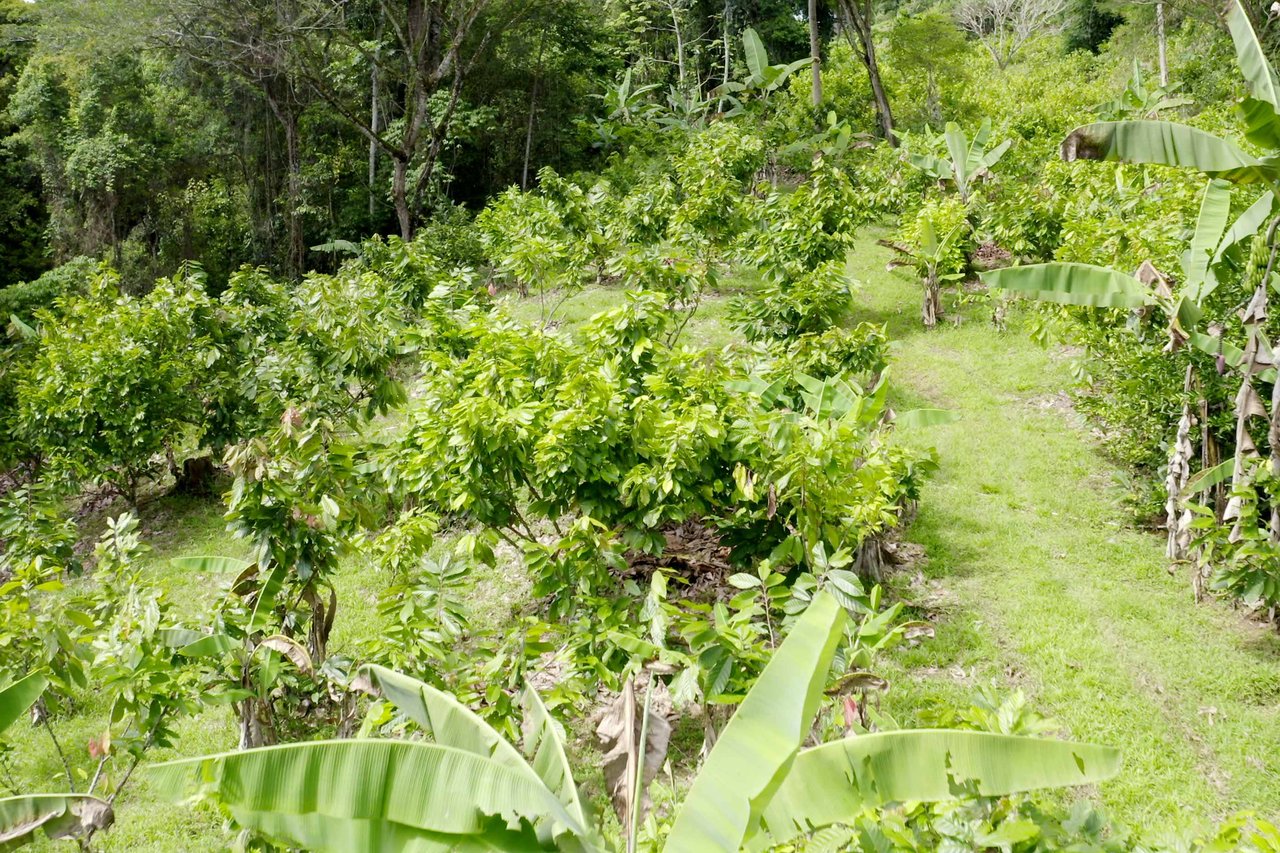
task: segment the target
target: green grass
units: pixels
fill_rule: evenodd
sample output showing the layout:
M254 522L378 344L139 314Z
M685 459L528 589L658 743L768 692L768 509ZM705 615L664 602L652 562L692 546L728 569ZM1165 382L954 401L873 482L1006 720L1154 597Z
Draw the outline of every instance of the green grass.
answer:
M1123 748L1125 770L1097 793L1115 818L1153 826L1210 820L1244 807L1280 815L1280 725L1280 638L1218 603L1194 604L1187 579L1167 575L1160 539L1125 527L1116 470L1091 442L1088 429L1062 400L1072 378L1062 355L1039 348L1016 328L997 333L977 306L948 317L930 334L919 327L919 289L908 273L885 271L890 252L873 244L883 231L870 228L850 257L850 274L862 282L855 318L887 323L892 340L895 408L943 407L961 415L956 423L903 434L905 440L938 447L942 469L928 484L908 538L923 545L926 558L889 581L914 611L936 622L937 638L897 653L885 664L892 686L883 709L908 726L930 708L965 705L982 685L1025 690L1035 708L1059 721L1066 735ZM160 497L144 507L143 532L154 549L146 563L184 616L205 613L227 579L189 576L171 567L169 557L197 554L246 555L247 548L226 533L219 502ZM226 843L217 814L170 803L143 775L119 803L116 827L98 839L102 851L221 850ZM373 603L386 582L369 560L352 554L337 575L340 602L332 649L347 652L381 629ZM477 627L508 624L529 601L529 579L508 553L502 567L477 571L472 601ZM172 754L156 751L148 760L234 749L236 729L228 712L216 710L182 722L180 743ZM737 339L726 319L729 296L752 287L750 276L722 281L719 294L704 303L682 340L689 345L718 347ZM25 730L16 742L15 771L34 788L63 789L59 766L44 732ZM558 310L557 321L573 325L618 302L622 291L605 287L575 294ZM102 729L106 710L90 699L60 729L67 751L79 750ZM537 297L505 300L514 317L537 323ZM698 726L682 725L676 751L696 757ZM393 434L398 420L381 422L379 432Z
M905 273L883 273L888 252L868 244L852 260L853 273L876 283L859 295L859 315L887 323L896 348L891 372L902 408L924 404L951 409L961 416L957 422L920 433L940 450L941 470L926 487L909 537L925 547L922 581L910 587L918 606L940 618L938 637L898 659L897 687L886 706L905 721L933 702L961 702L981 683L1024 689L1037 709L1056 718L1073 737L1122 747L1125 770L1099 792L1113 818L1150 826L1215 819L1239 808L1280 815L1280 775L1273 758L1280 753L1280 638L1217 602L1196 605L1188 578L1169 576L1158 536L1125 528L1115 467L1103 457L1062 393L1071 387L1069 365L1059 352L1039 348L1015 327L999 334L978 308L928 334L918 325L918 289Z

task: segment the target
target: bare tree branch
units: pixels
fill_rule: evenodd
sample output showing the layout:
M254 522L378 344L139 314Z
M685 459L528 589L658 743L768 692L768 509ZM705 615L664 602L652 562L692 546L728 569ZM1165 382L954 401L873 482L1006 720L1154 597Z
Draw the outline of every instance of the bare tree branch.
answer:
M1066 0L964 0L955 11L959 26L976 37L988 51L1000 69L1007 68L1027 44L1038 38L1059 33L1063 29Z

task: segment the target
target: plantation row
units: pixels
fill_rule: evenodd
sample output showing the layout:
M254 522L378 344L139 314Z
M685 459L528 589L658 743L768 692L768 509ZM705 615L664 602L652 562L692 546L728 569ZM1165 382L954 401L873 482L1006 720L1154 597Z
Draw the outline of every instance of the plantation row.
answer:
M288 283L260 269L239 269L216 295L192 266L139 295L123 292L110 268L75 263L3 293L12 322L0 365L0 454L9 479L1 501L0 729L15 731L26 714L65 772L37 797L15 748L3 753L0 841L108 839L117 799L141 773L216 805L245 842L324 849L603 848L733 849L793 843L861 849L1269 849L1276 831L1244 816L1188 841L1143 842L1082 802L1071 808L1016 792L1101 781L1119 770L1114 749L1028 737L1049 727L1017 702L950 714L952 729L906 730L878 710L878 660L897 645L926 642L933 630L880 590L888 543L910 516L934 454L899 441L894 424L942 421L938 410L892 413L885 328L852 320L846 257L859 226L900 215L892 247L920 276L924 325L949 321L942 290L987 266L992 292L959 288L953 303L979 303L1004 323L1003 287L1069 306L1032 315L1047 330L1088 345L1095 382L1084 406L1110 429L1109 442L1167 497L1170 554L1249 602L1276 602L1269 466L1256 464L1249 419L1270 416L1255 382L1275 384L1265 305L1274 259L1273 199L1232 198L1224 183L1126 165L1093 167L1050 161L1067 130L1099 116L1150 116L1190 105L1134 76L1121 99L1100 105L1104 74L1057 103L1014 99L988 119L868 146L834 116L812 134L784 86L798 68L771 64L748 30L748 76L719 120L685 118L655 105L625 77L599 130L619 148L601 173L567 178L544 169L536 192L506 191L475 217L443 216L416 236L329 246L352 256L335 271ZM162 487L206 493L226 467L226 521L253 557L189 556L178 567L220 579L212 613L182 612L140 565L146 547L132 511L113 519L86 561L72 510L84 495L111 489L135 509ZM1072 157L1164 163L1159 152L1185 152L1186 165L1247 185L1275 183L1269 161L1176 127L1105 123L1073 133ZM377 565L380 634L331 649L341 599L334 580L352 551ZM528 573L533 601L513 625L480 626L467 601L480 565ZM1274 77L1241 14L1231 24L1250 89L1248 142L1268 145L1280 124ZM236 718L240 751L150 767L155 750L181 747L178 721L224 707ZM556 720L579 726L597 705L598 793L617 813L596 819L572 772L580 748ZM702 769L680 766L661 809L646 804L681 720L702 728ZM736 341L717 350L691 342L701 311L725 294ZM609 293L612 305L579 325L564 321L564 301L588 286ZM86 747L58 737L68 720L99 709L106 729ZM1078 54L1002 84L1047 90ZM1138 275L1025 261L1116 263L1149 260ZM1200 215L1189 250L1171 211ZM1191 121L1218 129L1228 117L1205 109Z
M105 270L16 326L5 377L13 400L10 454L28 479L6 496L7 667L17 686L41 684L36 714L51 736L86 688L111 697L109 738L99 760L131 767L151 749L173 745L175 719L214 702L233 706L245 748L354 732L366 664L389 701L364 718L367 735L417 719L386 682L392 669L422 675L418 702L450 704L444 689L481 713L486 738L515 735L525 677L553 663L559 671L547 696L557 706L579 707L602 689L651 700L657 679L677 708L701 708L710 732L723 724L715 708L742 700L776 645L814 598L854 619L817 646L829 658L838 639L846 691L865 709L877 652L925 631L863 584L879 576L883 538L900 524L932 460L893 442L885 402L883 329L839 326L850 308L843 258L853 233L851 184L843 171L818 159L809 180L788 194L753 192L766 144L731 122L694 134L670 168L622 195L602 185L587 189L544 172L539 194L507 193L468 226L431 230L412 243L370 241L335 275L312 275L291 289L257 269L237 272L217 300L205 293L198 270L177 276L140 297L120 295ZM77 569L74 526L58 510L72 490L105 481L134 504L164 458L182 488L199 488L200 464L175 465L188 448L213 448L235 478L227 500L227 522L254 547L252 563L203 556L182 564L193 571L228 571L230 588L209 622L185 625L133 563L143 546L131 514L113 522L94 555L92 583L62 584ZM471 630L460 595L474 561L493 562L499 542L514 547L532 577L541 617L497 634ZM338 600L332 581L342 553L361 548L381 562L388 584L380 599L388 630L339 657L328 653ZM680 346L680 337L727 262L749 245L766 284L733 309L747 343L715 354ZM620 289L620 302L571 333L555 326L555 301L591 280ZM498 284L538 292L541 323L513 322L490 299ZM542 813L516 811L541 837L590 836L583 819L559 826ZM315 845L323 836L258 819L227 803L241 824ZM622 815L636 814L627 763L605 774ZM798 714L813 716L829 664L810 664ZM62 805L93 834L103 815L72 798ZM385 439L372 417L406 417L401 435ZM233 790L239 758L226 758L216 773ZM402 379L422 374L406 416ZM463 261L492 271L487 286ZM316 773L295 768L290 785ZM444 743L439 724L420 721Z

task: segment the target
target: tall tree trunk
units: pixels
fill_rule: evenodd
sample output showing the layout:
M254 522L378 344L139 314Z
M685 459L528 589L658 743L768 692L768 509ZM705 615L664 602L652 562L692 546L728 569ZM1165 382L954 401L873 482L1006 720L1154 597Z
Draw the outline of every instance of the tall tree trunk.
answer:
M731 35L731 19L732 11L731 0L725 0L722 18L723 32L723 59L722 84L729 82L731 70L731 49L730 45ZM724 98L722 97L719 102L718 110L723 111L724 107Z
M301 273L305 257L305 246L301 220L301 180L300 147L297 111L293 108L292 99L287 91L282 95L272 92L269 84L263 88L265 97L272 112L284 132L286 171L285 183L286 203L287 256L290 273L296 275Z
M538 54L535 73L532 83L530 94L529 112L527 122L521 183L521 190L527 190L533 136L534 132L537 100L542 70L543 53L545 45L545 28L540 36Z
M684 41L677 8L674 0L668 0L668 4L671 14L676 42L678 83L678 87L682 100L687 102L688 90L686 83L686 62Z
M288 222L289 262L294 274L300 274L303 270L305 262L305 244L301 217L302 201L301 162L300 145L297 114L292 110L287 110L288 120L285 127L287 164Z
M890 105L884 88L876 54L872 27L874 10L869 0L840 0L847 36L851 45L861 58L868 74L878 117L883 135L892 147L897 147L898 141L893 132L894 124Z
M937 82L933 70L929 69L927 73L926 98L926 109L932 122L940 127L943 123L943 119Z
M368 146L368 214L371 225L376 213L376 187L378 148L378 144L375 139L370 139ZM375 55L375 61L371 63L370 82L370 129L374 135L379 134L381 121L379 90L379 68Z
M1157 0L1156 7L1156 17L1160 87L1168 86L1168 74L1167 49L1165 25L1164 6L1163 0Z
M402 157L396 156L393 160L393 174L392 195L402 239L409 241L412 237L412 222L408 200L407 180L408 162Z
M822 95L820 39L818 16L818 5L817 0L808 0L808 15L810 50L812 78L812 102L816 111L821 105Z

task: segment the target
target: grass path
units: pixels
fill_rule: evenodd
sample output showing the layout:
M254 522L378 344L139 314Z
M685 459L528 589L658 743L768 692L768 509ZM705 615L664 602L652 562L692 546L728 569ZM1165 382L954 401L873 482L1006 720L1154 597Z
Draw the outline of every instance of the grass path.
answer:
M1280 638L1219 603L1196 605L1187 579L1168 575L1159 537L1124 527L1115 467L1104 459L1061 393L1070 387L1068 364L1059 354L1039 348L1015 327L1003 335L988 324L985 309L968 309L962 323L927 333L919 326L918 288L905 273L884 273L885 251L867 244L851 260L854 275L870 283L858 297L860 318L886 322L896 346L891 372L902 408L928 404L954 410L961 419L917 436L938 448L942 469L927 486L909 538L924 546L923 583L914 589L941 618L938 637L904 656L887 709L907 720L934 701L963 702L981 684L1023 688L1037 709L1057 719L1074 737L1123 747L1124 770L1099 790L1104 806L1117 819L1157 826L1216 818L1241 808L1280 816Z

